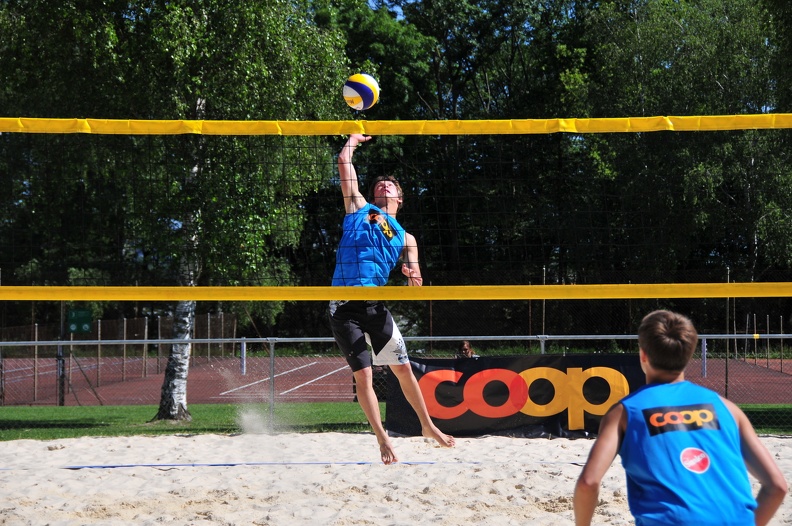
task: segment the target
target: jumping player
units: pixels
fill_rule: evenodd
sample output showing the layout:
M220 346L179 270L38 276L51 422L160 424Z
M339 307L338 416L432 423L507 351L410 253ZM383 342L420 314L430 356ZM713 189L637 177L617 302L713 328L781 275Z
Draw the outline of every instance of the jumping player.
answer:
M393 177L379 177L370 184L368 200L359 192L357 175L351 158L358 145L371 139L370 136L355 134L350 136L337 158L346 215L343 222L343 232L336 258L332 286L384 286L392 269L402 260L401 272L405 275L410 286L422 286L416 239L395 220L403 201L403 194L399 184ZM412 370L402 336L388 309L379 301L331 301L329 306L330 324L335 339L353 372L358 400L377 438L383 463L388 464L399 461L382 422L378 402L372 383L372 365L387 365L397 378L405 397L417 414L425 437L435 439L441 446L453 447L456 439L441 432L431 420L419 387Z
M696 347L698 334L688 317L660 309L645 316L638 330L640 362L648 384L627 396L611 408L601 421L599 433L575 487L574 512L577 526L590 525L597 503L601 481L616 455L620 455L626 473L628 503L637 525L766 525L780 506L787 492L787 483L768 450L763 446L746 416L736 405L712 391L685 381L684 370ZM752 495L748 472L762 485L755 499Z

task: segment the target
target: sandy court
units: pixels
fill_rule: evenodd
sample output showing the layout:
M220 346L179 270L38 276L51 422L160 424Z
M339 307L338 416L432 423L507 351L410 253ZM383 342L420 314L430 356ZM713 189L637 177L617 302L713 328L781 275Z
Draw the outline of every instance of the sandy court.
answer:
M313 525L413 525L417 524L550 525L557 526L573 524L572 503L573 486L593 441L558 439L525 439L501 437L462 438L455 449L440 448L422 438L394 438L400 464L382 466L373 434L318 433L269 435L257 434L64 439L51 441L26 440L3 442L0 448L0 523L18 525L132 524ZM631 524L624 486L624 474L617 461L605 477L595 524ZM788 478L792 482L792 438L762 437ZM787 498L772 525L792 524L792 498Z

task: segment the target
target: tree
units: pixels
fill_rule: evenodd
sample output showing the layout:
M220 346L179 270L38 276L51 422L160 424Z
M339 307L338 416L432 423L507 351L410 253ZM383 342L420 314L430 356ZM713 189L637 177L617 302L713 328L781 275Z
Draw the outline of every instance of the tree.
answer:
M14 148L20 137L9 138L10 158L26 167L13 181L13 195L3 203L14 227L29 225L31 234L47 239L40 254L15 268L45 269L52 277L47 283L64 283L73 272L51 273L69 261L69 238L51 236L52 224L89 239L103 228L112 246L90 245L95 259L115 257L116 283L153 284L285 284L294 280L288 265L288 251L297 244L306 214L300 198L329 182L332 164L319 140L306 138L171 136L91 137L47 137L48 144L15 157ZM311 20L307 3L300 0L255 1L231 10L220 1L48 2L18 0L0 4L0 24L9 31L0 36L0 48L7 52L0 60L0 71L11 80L0 92L4 109L14 115L53 117L89 116L94 117L158 119L336 119L345 105L337 93L347 70L340 33L316 27ZM189 418L186 402L186 383L191 345L187 342L172 346L157 418ZM72 209L81 188L90 188L90 199L80 217L118 220L117 229L109 230L105 224L71 222L64 211ZM175 304L175 339L188 339L196 307L194 301ZM282 306L257 304L259 313L274 317ZM311 164L294 162L304 149L316 153ZM57 65L51 68L36 66L42 58ZM65 145L53 151L51 141ZM66 150L67 157L53 158Z
M736 0L696 2L605 2L589 21L595 65L591 93L599 115L709 115L762 112L774 105L774 92L769 68L772 58L772 31L763 10L753 2ZM772 181L777 175L766 160L773 159L777 134L744 132L725 133L632 135L600 141L600 150L612 161L610 170L618 187L626 188L619 218L621 225L613 224L614 232L642 247L640 254L616 256L625 261L631 256L635 266L655 267L658 277L669 276L709 253L720 253L718 265L747 269L756 268L752 247L762 206L757 200L757 181ZM653 232L656 238L635 239L630 233ZM755 279L753 270L744 278ZM638 203L654 203L649 208Z
M332 97L344 74L339 34L316 28L307 17L307 5L298 1L252 2L234 10L217 1L187 1L183 2L154 2L138 15L138 80L151 79L147 91L158 97L149 108L158 111L158 100L166 101L166 112L198 119L326 119L336 115L338 98ZM293 154L287 149L277 153L269 139L209 138L201 136L181 143L178 149L167 148L167 154L181 160L174 166L184 174L174 210L163 200L160 217L171 217L177 228L173 236L163 236L180 244L173 253L180 284L189 286L201 283L226 284L280 284L292 280L283 249L296 244L305 219L300 197L327 182L327 169L311 174L289 159ZM175 345L170 357L157 418L188 418L185 389L189 351ZM192 320L196 304L181 301L177 306L178 320ZM189 323L177 323L174 337L181 340L189 336ZM235 159L248 156L253 162L247 170L240 171ZM267 159L257 159L262 147ZM332 165L327 161L311 168Z
M124 202L118 198L124 194L126 155L130 141L122 137L88 138L80 136L32 136L5 134L0 137L3 187L0 226L5 284L89 284L85 280L99 278L126 284L121 261L124 233ZM62 118L80 116L117 117L123 97L124 58L119 51L119 42L126 40L124 14L128 2L45 2L34 0L9 0L0 4L0 74L4 80L0 92L0 106L7 115ZM29 323L57 320L59 309L42 302L13 319Z

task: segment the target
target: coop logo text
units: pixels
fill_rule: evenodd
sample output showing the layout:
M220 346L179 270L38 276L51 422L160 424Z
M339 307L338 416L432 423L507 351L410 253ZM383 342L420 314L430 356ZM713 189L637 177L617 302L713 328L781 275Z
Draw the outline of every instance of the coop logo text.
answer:
M570 368L563 370L545 367L536 367L517 372L506 369L486 369L473 375L462 384L462 402L452 407L438 403L436 392L439 384L447 382L460 386L461 372L446 369L427 372L418 381L431 416L440 419L455 419L469 411L479 416L493 419L504 418L520 413L534 417L549 417L568 410L568 430L584 429L584 413L599 416L604 415L610 407L629 393L629 384L624 375L617 370L608 367ZM605 380L610 388L609 398L603 402L595 404L585 398L583 388L585 381L596 377ZM541 379L550 382L554 391L554 397L546 404L538 404L529 397L529 389L533 382ZM502 405L492 405L485 399L484 390L492 382L500 382L508 388L508 399Z
M719 422L713 404L696 404L692 405L669 407L658 407L642 410L651 437L667 432L680 431L688 432L704 429L720 429Z

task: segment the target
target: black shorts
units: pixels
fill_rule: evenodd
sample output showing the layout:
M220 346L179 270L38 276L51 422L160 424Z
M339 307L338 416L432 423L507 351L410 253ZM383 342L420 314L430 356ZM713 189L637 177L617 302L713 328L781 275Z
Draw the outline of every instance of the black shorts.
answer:
M403 338L390 313L383 303L378 301L331 301L329 307L330 324L334 337L353 372L375 365L394 365L410 363Z

